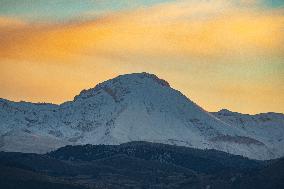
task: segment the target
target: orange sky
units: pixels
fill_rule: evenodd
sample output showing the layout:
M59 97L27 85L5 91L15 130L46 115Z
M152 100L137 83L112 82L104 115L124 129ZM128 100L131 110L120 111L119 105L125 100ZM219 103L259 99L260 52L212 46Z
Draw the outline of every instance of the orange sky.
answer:
M208 111L214 111L223 108L246 113L253 113L273 111L278 112L284 112L284 13L283 9L263 9L255 5L253 1L243 1L242 6L221 0L219 1L186 1L163 3L152 6L120 11L112 11L92 18L92 12L85 13L91 16L86 19L76 19L66 22L34 22L14 17L0 16L0 97L18 101L48 102L59 103L70 100L83 89L93 87L98 83L121 74L144 71L154 73L170 82L173 87L179 90Z

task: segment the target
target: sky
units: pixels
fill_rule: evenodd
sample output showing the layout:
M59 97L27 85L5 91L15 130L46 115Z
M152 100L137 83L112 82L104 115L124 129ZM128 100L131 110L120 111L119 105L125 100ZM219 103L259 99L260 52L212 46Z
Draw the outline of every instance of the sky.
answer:
M146 72L153 73L169 82L172 87L180 91L192 100L208 111L217 111L224 108L234 111L252 114L263 112L284 112L284 0L276 0L144 0L53 0L49 1L41 0L0 0L0 97L15 101L20 101L62 103L73 99L81 90L91 88L99 83L122 74L137 72Z

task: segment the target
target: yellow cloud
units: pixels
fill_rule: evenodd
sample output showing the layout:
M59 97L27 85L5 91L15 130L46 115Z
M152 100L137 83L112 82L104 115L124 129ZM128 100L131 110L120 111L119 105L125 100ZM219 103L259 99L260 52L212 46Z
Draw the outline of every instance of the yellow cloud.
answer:
M49 59L53 58L60 59L73 58L77 55L87 54L94 56L123 56L127 55L140 56L160 56L165 54L173 56L205 57L234 56L239 56L239 54L283 54L284 50L283 47L284 39L283 35L284 19L283 12L277 12L277 13L236 8L233 4L226 1L203 2L205 1L191 3L186 1L181 3L171 3L125 12L112 14L92 21L71 23L65 24L34 26L36 25L28 25L24 30L23 28L6 33L0 32L0 56L5 58L42 59Z

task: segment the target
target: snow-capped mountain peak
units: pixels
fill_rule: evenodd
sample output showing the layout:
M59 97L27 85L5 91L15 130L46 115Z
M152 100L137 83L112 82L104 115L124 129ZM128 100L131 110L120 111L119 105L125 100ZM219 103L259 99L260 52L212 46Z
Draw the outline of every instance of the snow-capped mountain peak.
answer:
M108 80L95 86L96 87L86 90L82 90L79 95L75 96L74 100L83 99L89 98L94 96L100 92L104 91L114 98L115 101L119 101L120 98L124 95L128 93L132 90L137 90L137 88L154 87L170 87L169 83L166 81L158 78L156 75L143 72L144 73L138 73L122 75L110 80Z
M47 104L38 104L23 102L12 102L4 99L0 99L0 135L0 149L7 151L42 152L49 151L67 144L118 144L131 141L144 141L155 142L200 148L211 148L258 159L266 159L278 157L284 153L277 147L283 143L283 133L281 129L277 136L280 142L270 141L275 133L271 131L271 136L265 138L265 135L257 136L240 126L226 117L238 116L227 110L211 114L200 107L178 91L171 88L168 82L152 74L144 73L133 73L119 76L99 84L93 88L84 90L71 101L59 105ZM283 128L284 119L280 118L279 127ZM255 132L259 132L259 128L255 127ZM263 130L270 131L268 126Z

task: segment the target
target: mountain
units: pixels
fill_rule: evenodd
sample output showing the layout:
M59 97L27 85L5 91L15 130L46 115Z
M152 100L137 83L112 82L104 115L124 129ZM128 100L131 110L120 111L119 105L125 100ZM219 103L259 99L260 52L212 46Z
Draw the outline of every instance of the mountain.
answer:
M212 188L210 189L219 188L229 189L244 188L275 188L282 188L284 183L283 166L283 159L270 161L262 161L254 160L214 150L202 150L163 144L144 142L132 142L119 145L91 145L67 146L46 154L28 154L12 152L0 152L0 168L6 170L0 172L0 188L33 188L37 183L39 189L48 187L57 188L98 188L154 188L158 189L163 188L193 188L197 189ZM265 181L264 185L259 184L261 180Z
M204 149L215 149L256 159L269 159L283 156L284 134L283 114L267 115L271 121L265 123L258 121L254 122L254 126L250 128L250 123L244 126L238 124L237 119L232 120L218 113L209 113L190 100L180 92L170 87L169 83L152 74L144 73L133 73L119 76L113 79L104 82L91 89L84 90L71 101L58 105L42 103L13 102L0 98L0 150L9 151L44 153L66 145L87 144L119 144L132 141L145 141Z
M281 157L284 153L284 115L280 113L272 113L274 112L256 114L256 115L243 114L229 111L230 110L223 109L216 113L212 113L213 115L226 123L235 127L241 128L245 132L247 136L255 139L262 142L272 150L276 157Z

